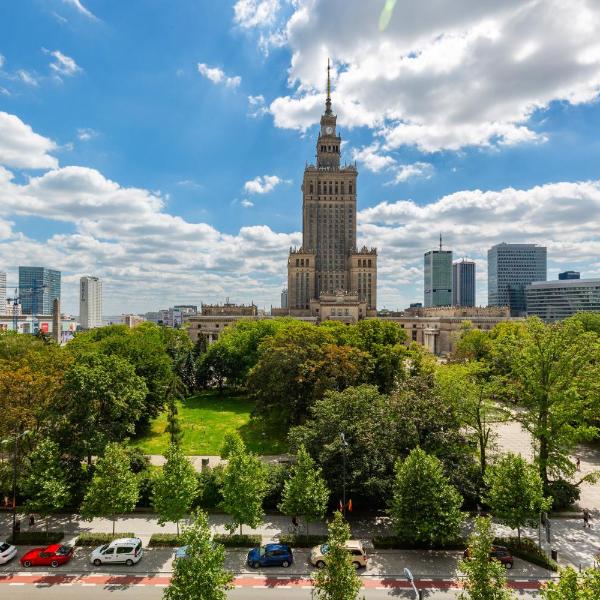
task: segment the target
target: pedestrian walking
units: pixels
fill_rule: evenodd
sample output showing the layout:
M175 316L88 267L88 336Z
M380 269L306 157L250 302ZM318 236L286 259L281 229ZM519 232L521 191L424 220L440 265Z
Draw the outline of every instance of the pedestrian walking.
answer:
M586 507L583 511L583 516L584 528L591 528L590 519L590 513L589 511Z
M35 523L35 519L33 514L30 514L29 517L29 527L30 529L34 527Z
M581 461L579 456L576 456L576 470L578 471L582 470L580 469Z

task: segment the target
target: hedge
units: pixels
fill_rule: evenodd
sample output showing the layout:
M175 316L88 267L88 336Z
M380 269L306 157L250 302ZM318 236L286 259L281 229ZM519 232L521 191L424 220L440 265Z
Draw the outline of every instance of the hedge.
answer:
M161 533L157 534L152 534L149 543L149 547L178 547L183 545L182 539L180 535L175 534L171 533Z
M213 538L215 542L219 543L226 547L243 547L241 548L260 546L262 542L262 537L259 535L241 535L237 534L231 535L219 534L215 534Z
M135 534L130 532L126 532L124 533L83 533L78 536L75 543L76 546L99 546L120 538L130 538L135 537Z
M318 535L294 534L282 534L278 536L279 543L288 545L292 547L309 548L327 542L327 534Z
M60 531L27 531L17 533L16 536L11 535L7 541L12 544L35 545L47 545L60 542L64 537L64 532Z
M467 543L462 538L445 544L437 544L433 547L426 544L411 544L395 536L376 536L372 539L373 547L376 549L390 549L413 550L433 549L440 550L463 550L467 547Z
M549 557L534 541L529 538L523 538L519 541L518 537L499 537L494 540L495 544L507 547L514 556L543 567L552 571L558 571L558 564Z

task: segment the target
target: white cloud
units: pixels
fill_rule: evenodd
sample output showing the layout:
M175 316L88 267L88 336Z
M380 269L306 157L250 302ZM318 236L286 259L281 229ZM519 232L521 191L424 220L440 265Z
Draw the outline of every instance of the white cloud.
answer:
M0 56L0 68L2 68L4 66L5 62L5 58L1 53Z
M77 128L77 136L80 141L89 141L96 137L100 134L93 129L89 128Z
M240 203L244 208L249 208L254 206L254 203L248 199L242 199Z
M71 57L65 55L58 50L56 50L48 53L55 59L49 65L52 70L59 75L72 76L76 74L82 70Z
M216 84L224 84L226 87L235 88L239 86L241 82L241 76L227 76L224 71L217 67L210 67L204 63L198 63L198 70L201 75L210 81Z
M238 0L234 6L234 21L241 27L246 29L258 27L267 27L273 25L280 9L280 4L279 0Z
M251 117L255 118L260 117L269 112L267 107L265 105L265 100L263 95L259 95L255 96L249 95L248 98L248 103L249 107L248 114Z
M430 163L422 162L415 162L417 163L399 165L395 168L394 183L401 183L413 178L425 178L427 179L431 177L433 173L433 167Z
M38 86L38 81L36 77L28 71L21 69L16 72L17 77L24 83L31 86Z
M323 106L324 88L324 67L329 56L334 60L334 108L345 127L368 125L378 135L384 149L389 150L405 145L416 146L423 152L500 144L519 144L543 141L544 137L530 123L531 114L557 100L577 104L595 101L600 89L600 52L596 36L600 23L600 4L586 0L554 0L524 2L520 0L457 0L451 3L427 0L416 3L397 2L387 28L381 32L378 26L379 10L373 3L362 0L297 0L294 12L285 25L285 38L292 56L289 69L290 95L275 99L270 108L277 126L302 130L317 122Z
M58 160L48 153L56 149L56 144L51 140L36 133L16 116L0 111L0 164L13 167L34 169L43 168L54 168L58 166Z
M383 171L390 172L394 174L393 180L388 183L393 184L401 183L413 178L430 178L433 173L433 166L429 163L420 161L410 164L400 164L391 156L387 154L382 154L380 145L376 143L361 148L352 150L352 158L362 164L371 172L378 173Z
M75 8L78 12L91 19L96 19L96 16L90 11L82 4L81 0L63 0L63 3L67 4Z
M265 194L270 192L278 185L285 183L291 183L291 181L282 179L275 175L265 175L263 176L258 176L251 180L247 181L244 185L245 191L252 194Z

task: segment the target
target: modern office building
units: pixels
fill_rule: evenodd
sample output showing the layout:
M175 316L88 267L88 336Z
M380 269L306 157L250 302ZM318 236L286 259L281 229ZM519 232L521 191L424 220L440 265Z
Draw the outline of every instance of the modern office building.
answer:
M563 280L579 280L580 278L580 272L574 271L566 271L558 274L558 279L562 281Z
M7 315L6 299L7 295L6 288L6 273L0 271L0 315Z
M500 243L488 250L488 306L509 307L512 316L523 316L526 312L526 300L525 289L529 284L547 280L547 248L533 244L514 244Z
M527 286L526 290L527 312L528 316L537 316L547 322L551 322L564 319L580 311L587 311L600 312L600 279L573 279L542 282L535 282Z
M23 315L52 315L53 303L55 299L60 300L61 294L61 272L57 270L48 269L44 267L27 267L19 266L19 295L21 299L22 311Z
M288 290L289 289L285 288L281 291L281 308L286 309L288 308Z
M80 327L85 330L102 326L102 281L96 277L87 276L80 278Z
M442 249L442 241L440 235L440 245L439 250L433 250L429 251L424 254L424 307L428 307L451 306L453 302L452 285L453 270L452 257L452 251Z
M476 304L476 265L474 261L462 259L453 263L452 270L452 305L459 307L474 307Z

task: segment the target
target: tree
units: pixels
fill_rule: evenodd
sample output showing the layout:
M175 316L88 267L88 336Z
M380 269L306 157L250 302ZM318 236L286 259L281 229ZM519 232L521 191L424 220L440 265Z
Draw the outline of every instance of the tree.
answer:
M193 350L189 350L184 357L178 366L178 373L181 380L187 389L189 393L195 392L197 388L196 373L196 367Z
M555 581L547 582L545 586L541 588L540 592L541 596L544 600L597 600L600 596L600 572L596 569L587 569L580 573L571 567L560 570L560 577L559 581Z
M196 496L198 482L194 467L184 455L178 445L171 443L165 456L166 461L162 468L161 474L157 476L154 482L152 498L152 505L158 516L159 525L164 526L165 522L175 522L177 527L177 535L179 535L179 522L189 511Z
M332 520L329 525L327 561L325 567L316 573L314 580L314 585L316 592L316 597L321 600L356 600L362 584L351 561L350 555L345 547L345 543L350 537L350 527L344 520L341 512L336 511Z
M245 447L243 440L237 432L229 432L225 434L222 446L220 453L221 458L227 460L233 455L239 453L244 453Z
M416 545L434 546L454 541L458 538L464 517L460 510L462 498L458 491L450 484L443 472L442 463L436 458L426 454L422 449L418 448L411 451L409 455L404 461L398 460L396 464L396 475L389 510L395 532L405 542Z
M578 319L568 319L562 322L545 325L539 318L530 318L524 324L518 337L504 337L496 351L508 359L510 370L508 376L513 393L526 410L515 415L534 438L537 453L536 462L546 491L551 476L571 475L575 471L569 457L578 442L591 439L597 434L597 428L589 425L590 419L597 414L600 397L600 343L596 333L584 331Z
M183 433L178 415L177 401L182 399L186 396L187 389L181 379L177 375L172 374L170 380L165 388L165 401L167 408L167 425L164 431L169 434L171 444L180 444L183 437Z
M195 519L192 525L186 528L183 533L183 543L186 547L186 557L175 561L172 577L169 586L164 593L164 600L227 600L227 590L232 589L233 574L224 569L225 551L223 545L213 542L207 516L204 512L198 510L195 515Z
M81 508L81 513L84 518L89 519L96 517L110 517L113 522L113 535L114 533L117 514L129 512L134 509L139 495L138 482L135 474L131 472L129 456L124 448L116 443L108 443L104 455L97 461L93 477L84 498Z
M63 508L70 501L68 478L61 464L61 458L59 449L56 443L46 438L41 440L35 449L29 455L26 460L26 477L22 484L22 491L26 495L25 510L30 513L36 513L46 520L46 532L48 529L48 517Z
M463 582L464 592L460 593L459 600L511 600L515 596L507 587L506 569L498 560L490 560L490 553L493 547L494 535L490 518L477 517L475 521L475 529L469 540L469 558L460 561L458 567L465 575Z
M490 507L493 516L508 526L517 530L519 539L521 527L528 525L535 526L538 522L541 513L549 510L551 506L551 499L544 497L543 483L535 467L529 464L519 455L508 453L502 457L488 469L485 480L488 490L484 500Z
M282 501L279 508L282 513L291 516L304 516L307 522L307 535L309 523L324 518L330 493L322 476L320 467L317 467L303 445L298 450L295 464L291 468L290 478L285 481L282 496Z
M258 526L264 515L262 507L263 500L268 490L267 473L266 468L255 454L248 452L240 439L240 443L229 455L229 461L224 473L222 490L223 500L221 505L224 511L232 516L232 523L226 527L231 531L239 526L241 535L243 523L253 528Z

